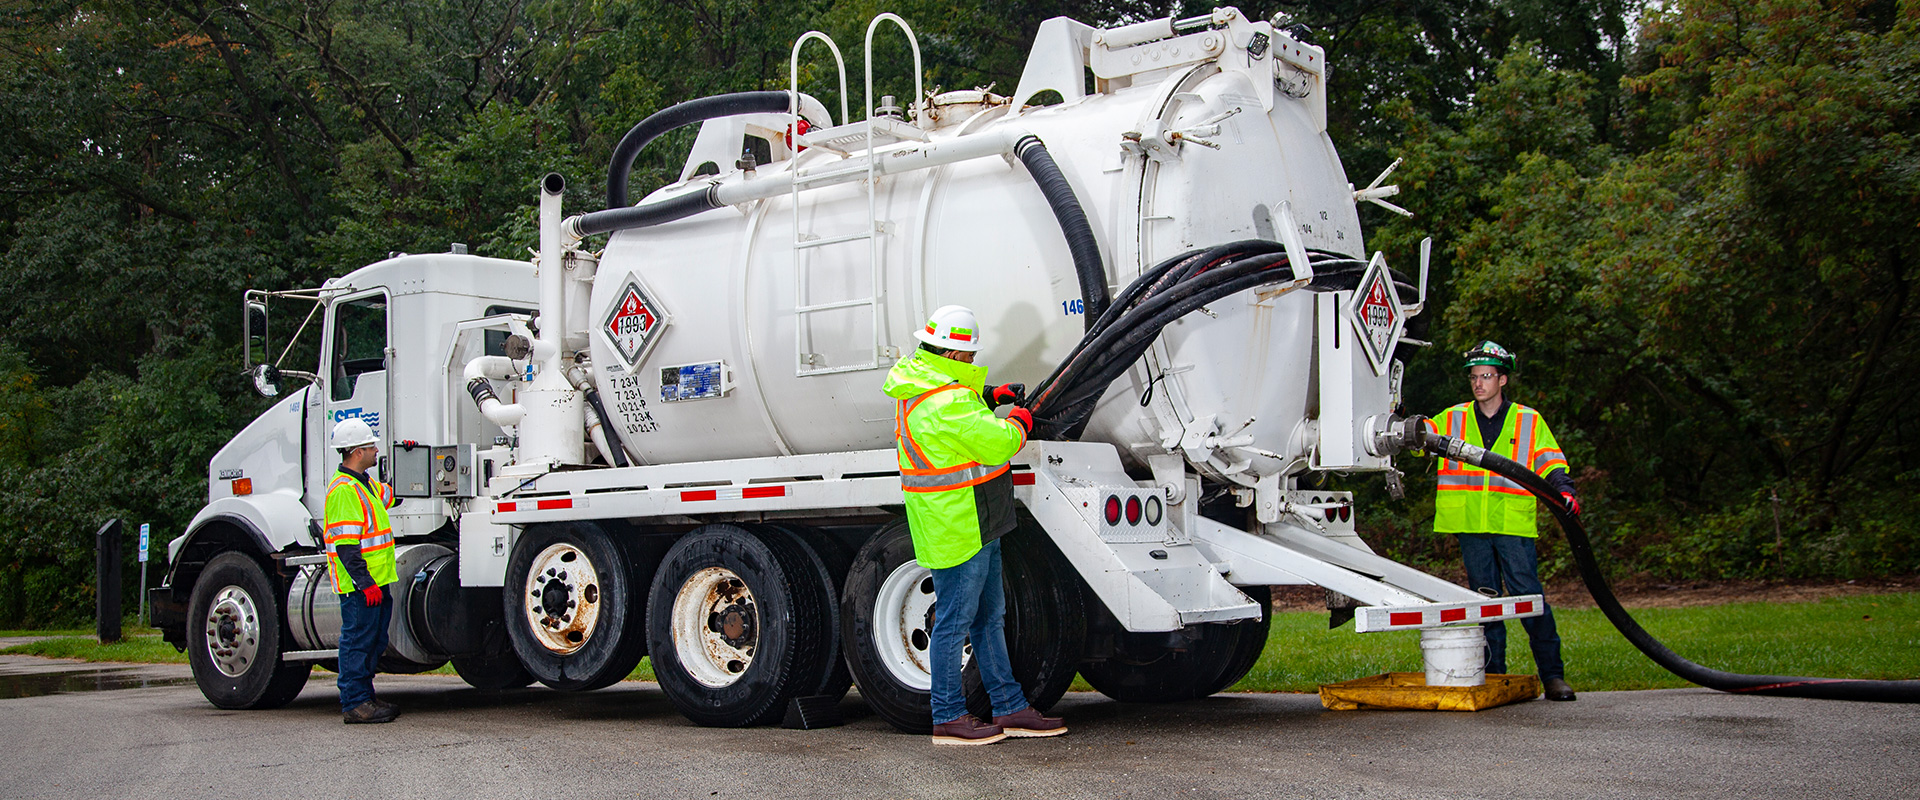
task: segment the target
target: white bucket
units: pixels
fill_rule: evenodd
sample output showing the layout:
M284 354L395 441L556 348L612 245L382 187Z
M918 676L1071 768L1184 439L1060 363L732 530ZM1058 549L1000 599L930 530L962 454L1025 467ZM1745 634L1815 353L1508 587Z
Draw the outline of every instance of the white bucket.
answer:
M1486 646L1484 631L1480 625L1422 630L1420 646L1423 652L1426 681L1428 686L1479 686L1485 684Z

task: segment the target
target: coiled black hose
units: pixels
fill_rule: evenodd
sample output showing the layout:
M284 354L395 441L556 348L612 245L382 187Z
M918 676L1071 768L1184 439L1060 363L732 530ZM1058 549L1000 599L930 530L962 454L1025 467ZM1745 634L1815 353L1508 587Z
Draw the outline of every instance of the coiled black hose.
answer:
M1076 438L1106 388L1135 364L1165 326L1211 302L1256 287L1289 279L1293 270L1281 243L1256 238L1190 251L1158 263L1125 288L1111 305L1089 325L1088 332L1050 376L1034 387L1030 409L1035 416L1035 439ZM1308 289L1350 288L1367 263L1339 254L1310 251L1308 256L1316 276Z
M1656 663L1679 677L1702 686L1730 693L1885 702L1920 702L1920 680L1873 680L1739 674L1712 669L1683 658L1647 633L1619 602L1599 568L1582 523L1566 505L1562 497L1545 480L1517 462L1460 440L1425 431L1420 446L1431 454L1480 466L1521 485L1545 503L1568 537L1569 546L1588 589L1606 616L1628 641Z

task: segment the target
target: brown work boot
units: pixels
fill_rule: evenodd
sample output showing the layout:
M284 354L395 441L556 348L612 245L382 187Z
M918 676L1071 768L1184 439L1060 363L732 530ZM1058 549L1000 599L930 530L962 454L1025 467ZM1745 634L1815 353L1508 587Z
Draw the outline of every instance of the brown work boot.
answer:
M1007 738L1008 734L998 725L983 723L969 713L955 720L935 725L932 730L932 743L938 745L978 745L991 744Z
M396 704L376 698L368 702L380 708L384 713L388 713L393 717L397 718L400 714L400 709Z
M1027 738L1048 737L1066 734L1068 729L1062 718L1045 717L1033 707L1029 706L1012 714L993 717L993 723L1005 730L1007 736L1017 738Z
M369 701L344 712L343 719L344 724L374 724L392 722L397 716L397 710L390 708L382 708L373 701Z
M1559 701L1573 701L1577 699L1576 695L1564 678L1556 677L1544 679L1544 695L1548 700Z

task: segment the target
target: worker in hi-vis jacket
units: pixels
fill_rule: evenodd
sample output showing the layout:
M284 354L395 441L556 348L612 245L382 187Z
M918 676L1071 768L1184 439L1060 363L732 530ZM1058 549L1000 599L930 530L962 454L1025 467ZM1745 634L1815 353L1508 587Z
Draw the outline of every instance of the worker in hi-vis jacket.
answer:
M1536 500L1525 488L1499 475L1464 462L1442 459L1438 475L1434 531L1458 536L1470 588L1495 595L1543 594L1538 572ZM1427 422L1431 429L1514 460L1548 480L1576 515L1581 509L1565 456L1543 417L1536 410L1510 401L1503 396L1516 361L1511 352L1488 340L1464 355L1473 401L1448 408ZM1565 679L1560 640L1550 606L1543 601L1543 614L1522 620L1547 699L1572 702L1577 697ZM1485 623L1489 673L1506 673L1506 632L1504 620Z
M917 561L932 572L936 596L931 646L932 741L936 744L989 744L1010 737L1046 737L1068 732L1062 719L1045 717L1029 704L1013 675L1004 633L1005 604L999 539L1017 525L1009 460L1023 446L1032 427L1031 413L1017 404L1003 421L992 409L1021 400L1018 384L985 387L986 368L972 363L981 346L980 328L971 309L949 305L936 310L917 336L922 346L892 368L882 388L896 401L895 434L907 519ZM991 723L968 714L961 685L962 647L968 641L992 705Z
M375 435L366 422L356 417L342 420L333 427L332 442L343 461L331 480L326 493L324 534L330 572L339 596L342 624L338 652L338 689L344 721L349 724L390 722L398 716L398 708L375 697L372 681L379 658L386 648L393 604L386 602L385 588L397 582L394 538L387 510L395 501L392 487L368 476L380 456Z

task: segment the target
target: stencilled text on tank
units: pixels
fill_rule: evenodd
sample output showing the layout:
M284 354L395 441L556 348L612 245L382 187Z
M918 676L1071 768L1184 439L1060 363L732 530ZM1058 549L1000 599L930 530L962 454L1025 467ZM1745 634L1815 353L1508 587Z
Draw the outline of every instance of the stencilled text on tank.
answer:
M610 378L610 393L614 402L615 412L623 421L623 431L629 435L639 435L658 432L662 426L653 417L645 396L641 378L636 376L624 376Z

